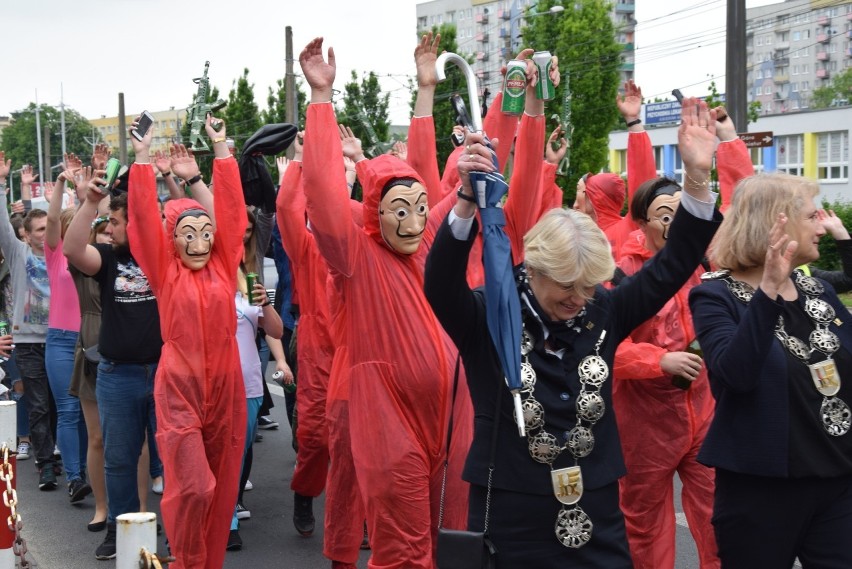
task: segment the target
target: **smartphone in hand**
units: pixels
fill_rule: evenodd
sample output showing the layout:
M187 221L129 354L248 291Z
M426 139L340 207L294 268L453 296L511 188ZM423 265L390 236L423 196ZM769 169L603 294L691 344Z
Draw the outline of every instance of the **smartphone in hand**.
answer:
M139 141L142 141L144 137L152 125L154 120L152 115L147 111L143 111L138 122L137 127L131 130L131 135Z

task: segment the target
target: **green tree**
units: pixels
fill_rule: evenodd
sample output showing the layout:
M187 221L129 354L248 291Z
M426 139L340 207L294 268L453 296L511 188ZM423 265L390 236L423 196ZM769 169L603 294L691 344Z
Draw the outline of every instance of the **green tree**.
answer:
M254 98L253 85L249 84L248 77L249 71L246 67L242 76L235 80L229 93L227 105L223 111L223 117L226 122L228 136L234 140L238 153L247 139L257 131L261 126L259 110Z
M526 24L522 31L524 40L522 48L530 47L538 51L547 50L558 56L560 73L569 75L571 94L571 113L573 128L570 151L570 165L567 176L558 181L572 200L578 179L587 172L596 172L608 165L608 133L616 126L619 116L615 103L623 48L615 41L615 30L610 17L611 3L605 0L579 0L567 3L563 11L553 14L545 14L555 4L554 0L540 0L534 9L528 7L525 17ZM552 115L562 115L564 80L556 90L556 96L545 105L549 133L556 125Z
M287 122L286 115L286 104L287 100L286 85L285 79L281 78L276 81L276 88L269 87L267 97L267 109L261 111L261 119L263 124L278 123L282 123ZM297 80L296 85L297 116L294 120L294 124L298 125L302 125L307 103L307 96L301 88L301 82Z
M359 82L357 73L353 69L350 81L344 86L343 109L337 108L340 123L349 126L361 141L366 154L373 156L382 152L388 147L390 123L388 112L390 94L381 94L381 88L376 74L372 71L362 75Z
M37 141L35 111L36 107L34 102L24 109L11 113L11 124L3 130L1 149L5 151L6 158L12 160L13 168L15 170L26 164L33 165L35 171L39 165L37 149ZM65 109L66 150L75 153L86 163L90 162L93 146L84 139L93 137L93 127L82 115L70 108ZM45 168L58 164L62 159L61 111L53 106L40 104L39 119L43 138L45 126L50 132L50 153ZM50 180L53 176L40 175L39 180Z
M714 108L723 104L721 100L721 94L719 94L714 79L708 86L708 93L710 94L703 99L707 102L709 108ZM748 104L747 113L747 123L757 122L762 105L759 101L753 101Z
M834 76L829 85L813 89L811 107L815 109L841 105L848 105L852 96L852 67Z

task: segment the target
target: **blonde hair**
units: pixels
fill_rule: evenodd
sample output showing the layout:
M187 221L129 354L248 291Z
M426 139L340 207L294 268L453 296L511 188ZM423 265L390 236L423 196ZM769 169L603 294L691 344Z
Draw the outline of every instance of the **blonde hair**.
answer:
M68 228L76 212L76 208L72 207L63 209L60 214L60 219L61 235L63 239Z
M730 208L726 211L724 219L710 247L710 261L717 267L734 271L741 271L764 266L770 231L780 212L787 216L786 233L794 236L802 222L801 211L820 191L816 182L801 177L780 173L755 175L741 180L736 187Z
M604 234L597 225L587 214L569 209L553 209L546 213L524 237L525 264L528 269L540 273L564 286L573 286L578 295L587 298L586 289L611 280L615 267L610 244Z

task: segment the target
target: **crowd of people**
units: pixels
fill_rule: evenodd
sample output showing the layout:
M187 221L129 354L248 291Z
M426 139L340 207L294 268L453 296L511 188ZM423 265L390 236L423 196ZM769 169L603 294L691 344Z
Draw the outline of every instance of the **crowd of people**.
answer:
M206 184L193 154L181 145L151 154L152 129L131 140L136 160L110 188L103 176L110 150L100 145L87 165L70 153L56 181L47 185L48 210L34 209L27 193L37 175L23 167L24 203L0 210L0 308L11 333L0 338L4 371L18 408L18 460L34 455L41 490L54 490L63 471L71 504L94 494L96 508L87 530L106 532L95 558L116 556L116 516L145 509L148 489L162 494L162 522L175 568L221 568L227 551L241 549L239 522L250 514L242 503L258 429L272 425L266 369L271 358L280 384L299 388L286 404L298 458L292 480L294 530L308 538L315 530L313 499L326 492L323 551L334 569L354 568L362 548L371 548L369 567L435 568L439 527L487 534L497 567L675 568L674 475L682 481L684 510L702 568L790 568L797 557L807 569L852 568L852 417L852 389L841 378L852 371L852 319L836 294L852 287L852 239L837 216L818 207L815 182L784 174L755 174L748 152L726 112L693 98L683 99L678 141L684 182L658 175L651 140L640 119L642 91L629 81L615 102L629 129L627 180L613 173L589 173L579 180L574 208L564 208L555 172L568 147L560 126L547 137L532 49L517 55L526 65L525 107L521 117L501 112L499 93L478 132L467 132L440 172L433 115L440 37L426 33L415 48L418 90L407 142L369 159L351 129L338 123L331 103L336 54L317 37L299 55L310 92L304 131L273 124L237 162L226 142L226 123L210 115L205 126L214 153L212 181ZM493 341L491 273L482 259L496 224L507 245L506 258L514 268L503 312L517 317L518 345L508 348ZM817 243L828 232L836 239L846 271L824 271L808 266L819 257ZM278 154L292 145L293 158L278 158L278 188L251 164L258 153ZM505 202L487 203L480 181L502 182L507 162L512 162ZM263 257L275 257L279 281L272 301L262 281ZM503 349L519 359L522 387L507 388ZM12 167L0 152L0 188ZM558 59L553 58L549 79L559 83ZM718 170L718 194L711 190L710 171ZM157 173L169 191L158 197Z

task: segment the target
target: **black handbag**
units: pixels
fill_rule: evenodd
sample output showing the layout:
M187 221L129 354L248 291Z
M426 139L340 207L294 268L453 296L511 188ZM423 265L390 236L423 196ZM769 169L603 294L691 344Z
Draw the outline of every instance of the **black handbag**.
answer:
M452 413L449 422L447 442L447 457L445 461L440 503L436 561L438 569L495 569L497 549L489 537L488 528L490 510L491 490L499 420L500 397L503 385L501 380L498 390L491 444L486 502L486 510L483 531L452 530L443 527L444 502L450 443L453 427ZM458 382L460 363L457 359L453 391L453 406L454 406Z

